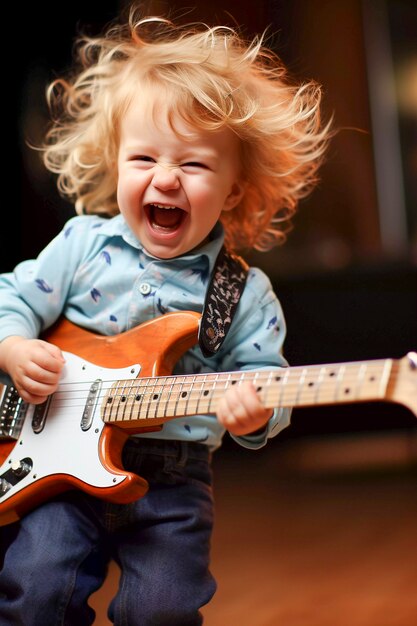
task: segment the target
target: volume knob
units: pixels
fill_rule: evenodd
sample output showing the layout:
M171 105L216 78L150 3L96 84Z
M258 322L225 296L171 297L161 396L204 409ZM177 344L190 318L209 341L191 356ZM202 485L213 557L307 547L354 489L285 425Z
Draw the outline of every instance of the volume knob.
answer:
M12 471L15 476L22 477L26 475L30 472L31 468L29 464L23 460L21 461L17 460L12 462L11 467Z

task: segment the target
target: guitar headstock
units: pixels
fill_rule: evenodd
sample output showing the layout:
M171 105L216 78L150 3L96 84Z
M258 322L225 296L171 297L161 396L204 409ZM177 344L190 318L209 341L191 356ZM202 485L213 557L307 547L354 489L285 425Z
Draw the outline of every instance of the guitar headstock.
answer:
M406 356L401 359L394 361L387 390L387 399L391 400L404 405L412 411L417 418L417 352L409 352Z

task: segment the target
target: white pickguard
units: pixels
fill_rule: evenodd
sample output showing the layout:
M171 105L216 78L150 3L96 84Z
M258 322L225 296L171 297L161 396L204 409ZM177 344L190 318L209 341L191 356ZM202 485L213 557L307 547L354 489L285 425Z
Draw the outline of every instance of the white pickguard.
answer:
M66 362L58 389L51 397L44 428L39 434L33 432L32 419L35 408L33 404L29 406L20 436L11 453L4 462L0 472L8 470L13 464L27 457L31 459L33 464L30 472L0 498L0 503L7 500L21 490L45 477L57 474L71 475L90 485L97 487L110 487L121 483L126 477L111 473L102 465L98 451L99 441L104 425L100 415L100 407L108 387L117 380L131 380L137 378L140 371L140 365L136 364L124 368L110 369L99 367L82 359L75 355L64 352ZM98 379L103 382L94 407L91 427L84 431L81 427L81 421L91 385Z

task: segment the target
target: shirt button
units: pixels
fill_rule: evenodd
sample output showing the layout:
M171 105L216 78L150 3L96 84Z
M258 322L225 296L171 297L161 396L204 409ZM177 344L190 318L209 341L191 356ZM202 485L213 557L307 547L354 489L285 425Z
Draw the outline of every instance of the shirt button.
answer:
M150 293L151 291L151 286L149 283L145 282L143 283L141 283L139 287L139 290L142 295L146 295Z

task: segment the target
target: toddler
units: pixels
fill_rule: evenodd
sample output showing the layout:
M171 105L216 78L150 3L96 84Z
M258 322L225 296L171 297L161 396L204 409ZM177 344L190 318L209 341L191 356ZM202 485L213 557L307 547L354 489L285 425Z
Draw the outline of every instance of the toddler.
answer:
M49 98L54 118L43 149L46 167L57 174L59 191L74 202L77 214L36 259L19 264L13 273L0 277L0 368L9 375L24 402L39 405L57 390L65 362L61 349L39 337L62 316L78 326L102 335L115 335L169 312L192 311L201 313L223 244L229 253L252 248L265 250L284 239L284 224L314 184L329 134L320 117L321 90L315 83L291 84L280 61L256 39L249 44L228 27L177 27L160 18L141 18L132 10L128 24L111 27L103 37L81 39L74 72L50 86ZM109 559L113 558L122 568L119 588L109 607L109 619L117 625L194 626L202 623L200 608L212 598L216 584L209 570L209 549L213 518L210 455L219 445L226 429L240 445L257 450L289 423L289 410L265 408L253 384L231 385L217 405L217 414L188 416L167 422L160 431L131 435L123 449L123 466L149 481L149 493L131 504L113 504L79 491L69 491L45 502L17 522L0 528L3 566L0 575L0 625L48 626L93 624L94 615L87 598L103 584ZM285 325L280 305L264 273L251 267L230 327L221 345L209 356L197 344L179 359L174 373L200 373L285 368L282 352Z

